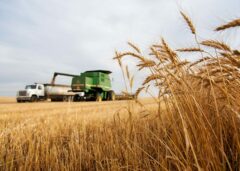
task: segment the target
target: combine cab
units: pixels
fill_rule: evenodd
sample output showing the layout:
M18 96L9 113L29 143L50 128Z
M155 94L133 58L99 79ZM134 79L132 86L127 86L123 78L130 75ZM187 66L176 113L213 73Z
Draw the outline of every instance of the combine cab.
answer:
M111 73L111 71L101 70L95 70L91 71L87 71L83 73L82 73L78 76L73 77L71 86L73 92L77 92L77 93L74 97L74 101L89 100L101 101L104 100L115 100L115 94L113 90L111 90L111 81L109 76Z

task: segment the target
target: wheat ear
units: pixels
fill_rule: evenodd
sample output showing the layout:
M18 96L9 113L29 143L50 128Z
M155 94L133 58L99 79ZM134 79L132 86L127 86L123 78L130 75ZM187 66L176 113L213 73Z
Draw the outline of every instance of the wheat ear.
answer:
M235 19L237 20L234 20L228 23L223 25L216 28L215 31L220 31L225 30L231 28L240 26L240 19Z

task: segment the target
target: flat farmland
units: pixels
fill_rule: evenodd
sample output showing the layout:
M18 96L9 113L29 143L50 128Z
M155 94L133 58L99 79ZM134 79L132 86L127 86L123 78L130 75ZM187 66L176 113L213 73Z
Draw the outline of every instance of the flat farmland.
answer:
M15 128L24 127L26 128L31 125L36 125L40 122L46 121L51 122L62 119L66 121L71 119L80 121L84 122L93 121L102 121L111 120L117 115L121 114L121 117L126 117L126 110L130 108L135 112L143 111L147 106L150 110L158 106L151 100L144 100L141 102L145 105L143 109L133 101L128 101L96 102L49 102L27 103L16 103L14 98L0 98L0 128L1 134L5 134L9 131L13 131Z
M92 102L80 102L76 103L66 102L59 102L55 103L49 102L27 103L16 103L14 98L1 98L0 105L0 170L10 170L14 169L27 170L39 170L44 169L49 170L83 170L106 168L105 162L110 162L108 167L115 170L120 170L120 163L117 162L117 158L121 159L114 154L123 155L120 151L125 151L125 136L129 136L130 127L129 118L131 117L138 118L145 117L151 110L155 110L157 106L152 100L142 100L144 107L137 104L133 101Z
M0 104L14 103L16 103L16 101L14 97L0 97Z

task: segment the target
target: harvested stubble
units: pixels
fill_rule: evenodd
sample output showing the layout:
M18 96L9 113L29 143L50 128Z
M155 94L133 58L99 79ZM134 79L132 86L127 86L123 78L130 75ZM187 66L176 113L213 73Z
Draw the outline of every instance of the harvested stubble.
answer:
M193 53L199 53L200 59L195 62L188 62L184 60L162 39L161 43L150 47L151 56L144 56L136 45L129 43L135 52L116 53L116 57L124 73L125 67L121 60L126 56L131 56L140 61L139 70L150 70L151 75L147 76L142 86L138 89L137 94L154 86L160 91L154 107L145 106L143 102L137 100L144 112L137 110L136 104L131 103L126 106L119 105L120 102L114 102L111 111L123 108L119 114L106 116L105 118L86 121L79 115L86 109L73 105L70 112L63 113L54 111L54 107L44 112L57 113L50 117L46 114L38 117L39 110L32 116L26 115L30 119L23 123L24 112L20 117L9 113L13 117L6 121L1 117L1 131L17 123L22 124L20 129L9 131L1 137L0 161L2 170L20 169L25 170L152 170L240 170L240 93L239 68L240 60L239 51L226 48L222 42L209 47L215 49L210 51L207 43L213 40L204 40L201 45L196 34L196 30L190 19L185 14L181 13L190 28L191 33L195 35L195 39L198 46L194 51L184 48L183 52ZM100 107L98 112L92 116L92 118L109 112ZM128 80L133 77L126 68ZM93 108L84 113L92 112ZM106 119L113 116L113 119Z

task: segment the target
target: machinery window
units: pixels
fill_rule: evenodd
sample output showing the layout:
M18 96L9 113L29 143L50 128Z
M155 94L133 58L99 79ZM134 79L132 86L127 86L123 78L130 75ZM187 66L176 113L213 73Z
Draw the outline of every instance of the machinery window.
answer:
M28 85L24 88L27 89L36 89L36 85Z

